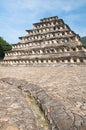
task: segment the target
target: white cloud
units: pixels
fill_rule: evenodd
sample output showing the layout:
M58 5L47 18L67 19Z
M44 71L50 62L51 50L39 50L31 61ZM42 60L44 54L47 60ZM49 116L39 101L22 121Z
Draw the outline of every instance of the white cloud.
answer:
M76 9L85 4L86 4L86 0L76 0L78 1L72 0L64 0L66 1L62 0L63 4L62 6L62 10L67 11L71 11Z
M63 10L72 10L81 6L84 4L86 4L86 0L77 0L77 2L74 0L64 0L66 1L62 0L16 0L18 1L14 0L8 0L8 6L12 7L10 8L12 9L16 9L14 10L18 9L22 9L26 8L31 10L35 9L33 10L37 10L42 11L39 9L44 9L48 10L46 9L50 10L55 9L60 10L58 9Z
M69 11L79 7L83 5L84 4L86 4L86 0L77 0L77 2L74 0L64 0L66 1L62 0L16 0L18 1L14 0L6 0L8 1L4 0L5 1L4 4L4 5L7 10L7 11L12 12L16 12L23 9L29 9L30 11L34 11L32 10L40 12L41 11L44 9L47 10L55 10L59 11L60 10Z

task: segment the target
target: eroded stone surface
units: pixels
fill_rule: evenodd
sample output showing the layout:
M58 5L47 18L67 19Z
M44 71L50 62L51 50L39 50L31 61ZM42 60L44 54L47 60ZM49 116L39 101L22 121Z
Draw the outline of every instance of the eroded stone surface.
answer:
M53 130L85 130L86 128L86 109L85 111L86 103L86 66L59 66L55 67L41 67L37 68L33 67L29 68L30 67L13 67L15 68L7 67L8 68L3 67L2 67L0 71L1 73L0 77L3 78L4 84L5 82L8 84L15 86L17 86L17 90L21 92L21 93L25 98L25 93L30 93L35 99L38 103L39 106L42 107L43 110L47 119L48 119L51 125ZM8 120L8 117L4 117L6 118L2 120ZM6 78L6 79L3 77L11 77L11 80L10 78ZM5 116L5 112L4 111L0 113L3 113ZM14 107L16 106L14 105L13 105ZM8 73L9 71L9 75Z
M25 99L23 94L21 92L17 87L1 81L0 84L0 130L30 130L28 129L32 130L36 130L37 128L36 120L33 112L30 107L27 103Z

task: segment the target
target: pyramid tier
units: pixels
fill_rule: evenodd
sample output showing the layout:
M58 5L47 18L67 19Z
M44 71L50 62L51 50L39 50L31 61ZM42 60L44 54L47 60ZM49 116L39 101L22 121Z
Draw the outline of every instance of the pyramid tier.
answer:
M42 58L44 57L40 58L29 58L31 59L27 58L17 59L5 60L1 61L1 65L7 65L5 66L10 65L10 66L13 65L11 66L16 65L23 65L27 66L25 65L41 66L54 65L55 66L59 65L60 62L61 64L64 63L69 64L67 63L72 64L82 64L80 63L84 64L82 63L86 64L86 55L84 56L72 56L58 57L59 58L55 57L54 58L52 57L53 58L49 57Z
M64 54L64 57L67 56L71 55L70 56L81 54L81 55L84 54L85 50L86 52L86 47L79 45L81 46L74 46L76 47L68 45L62 45L56 46L52 45L54 46L50 46L42 47L43 46L36 48L35 47L31 49L32 48L28 48L24 50L13 50L9 52L8 51L5 55L5 59L9 60L11 59L26 58L30 58L37 57L35 58L39 57L37 58L42 57L62 57Z

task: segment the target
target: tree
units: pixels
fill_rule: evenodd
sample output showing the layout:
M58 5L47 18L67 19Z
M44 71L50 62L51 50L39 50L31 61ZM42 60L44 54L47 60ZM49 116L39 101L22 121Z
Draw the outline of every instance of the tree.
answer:
M5 54L5 52L3 50L2 46L0 44L0 60L4 58Z
M0 59L3 59L5 55L6 50L7 51L10 51L12 48L12 46L1 37L0 38Z
M12 48L12 46L6 41L1 37L0 38L0 44L4 52L6 51L10 51Z
M82 43L86 46L86 36L82 37L81 38Z

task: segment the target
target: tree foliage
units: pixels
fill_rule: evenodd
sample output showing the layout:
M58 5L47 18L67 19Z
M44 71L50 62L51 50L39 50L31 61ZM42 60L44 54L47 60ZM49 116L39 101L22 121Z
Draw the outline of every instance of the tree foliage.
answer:
M0 44L4 51L8 51L12 49L12 46L6 41L1 37L0 38Z
M5 54L5 52L3 50L2 46L0 44L0 60L4 58Z
M12 48L12 46L6 41L1 37L0 38L0 59L3 59L5 55L6 50L7 51L10 51Z
M86 35L85 37L81 37L82 44L83 43L86 47Z

